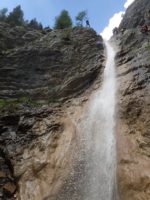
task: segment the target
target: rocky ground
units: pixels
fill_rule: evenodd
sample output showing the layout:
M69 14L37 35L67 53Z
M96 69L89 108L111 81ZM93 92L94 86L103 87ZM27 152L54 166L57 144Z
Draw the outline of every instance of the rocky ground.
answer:
M117 137L118 166L118 188L121 200L149 200L150 196L150 125L150 33L144 34L140 32L141 27L144 23L149 21L148 16L143 15L147 12L147 8L150 7L150 1L144 0L138 0L129 7L120 26L120 30L124 27L124 32L114 36L115 41L119 46L118 53L116 58L117 64L118 88L118 106Z
M78 28L53 31L49 30L37 31L21 27L10 27L8 24L0 23L0 98L0 199L16 199L27 200L56 199L56 194L62 186L63 181L67 176L75 160L73 152L78 150L78 141L76 136L78 133L76 123L80 118L89 95L96 86L92 86L94 81L100 86L104 67L104 50L102 38L95 33L92 29Z

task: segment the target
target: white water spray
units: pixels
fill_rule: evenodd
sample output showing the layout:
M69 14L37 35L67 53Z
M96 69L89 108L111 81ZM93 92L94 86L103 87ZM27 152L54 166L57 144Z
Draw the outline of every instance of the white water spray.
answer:
M115 52L111 45L107 42L105 42L106 46L107 58L106 66L104 72L104 79L103 84L101 89L99 89L93 97L90 103L88 112L84 119L82 130L84 131L84 135L83 142L85 150L83 150L85 156L86 164L85 170L86 178L86 183L84 186L84 191L83 200L117 200L116 194L116 149L114 132L115 122L115 95L116 91L115 72L115 62L114 60L115 56Z
M105 42L106 46L107 58L106 64L104 72L104 78L102 87L93 95L88 106L88 108L82 119L80 124L78 127L80 134L80 146L81 148L77 157L77 164L74 168L74 172L72 172L72 176L67 180L65 185L63 189L59 194L58 200L117 200L116 191L116 148L114 131L115 125L115 95L116 91L115 74L115 52L111 45L107 42Z

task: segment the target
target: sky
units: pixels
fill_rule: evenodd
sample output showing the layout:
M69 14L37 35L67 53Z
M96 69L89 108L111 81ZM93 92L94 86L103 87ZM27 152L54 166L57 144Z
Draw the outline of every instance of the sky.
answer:
M53 25L54 27L55 17L59 15L62 10L64 9L68 10L71 17L75 24L75 17L80 11L87 10L88 14L89 22L90 20L91 27L95 29L97 33L101 33L102 34L104 38L109 39L112 33L112 29L116 26L118 26L120 21L121 21L121 17L125 10L134 0L80 0L0 0L0 9L4 8L8 8L9 13L12 9L18 5L21 5L21 7L24 12L24 18L30 20L34 18L35 18L45 26L50 26L52 29Z

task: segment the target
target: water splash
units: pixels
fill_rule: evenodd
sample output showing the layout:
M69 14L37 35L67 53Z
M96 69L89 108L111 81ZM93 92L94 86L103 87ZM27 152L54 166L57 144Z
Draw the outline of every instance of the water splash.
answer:
M87 111L83 117L79 126L78 127L80 134L80 138L81 148L79 154L77 157L77 164L74 168L74 170L69 178L64 185L63 190L59 194L57 200L117 200L116 189L116 148L114 132L115 126L115 95L116 91L115 70L115 52L112 46L107 42L105 42L107 57L106 66L104 72L104 78L102 87L93 95L89 104Z
M115 70L115 52L112 46L107 42L105 42L106 46L107 58L106 66L104 72L104 79L102 88L98 91L96 93L93 97L90 103L89 109L85 118L84 123L82 128L84 132L83 142L85 150L83 150L85 156L86 168L85 166L86 174L86 183L83 190L84 191L83 200L116 200L116 193L115 195L116 187L116 149L114 132L115 122L115 95L116 91Z

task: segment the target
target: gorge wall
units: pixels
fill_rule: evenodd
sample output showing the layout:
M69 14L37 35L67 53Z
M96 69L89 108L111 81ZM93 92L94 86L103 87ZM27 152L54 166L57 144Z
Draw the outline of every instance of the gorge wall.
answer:
M23 27L10 27L8 24L0 23L0 34L1 38L0 47L0 82L1 88L0 98L4 99L9 98L16 98L25 97L34 100L45 101L46 103L56 101L70 97L75 96L79 93L83 92L86 87L94 80L99 73L101 68L102 52L103 47L101 37L97 35L93 30L82 29L78 28L55 31L49 31L51 32L33 30Z
M62 186L62 184L67 177L71 168L75 162L75 158L73 152L78 151L77 130L76 121L80 120L81 114L92 90L101 84L104 65L104 50L102 38L95 33L92 29L78 28L53 31L49 30L36 31L25 27L10 27L8 24L0 23L0 103L0 188L0 199L40 199L56 199L56 194ZM96 80L96 84L92 84Z
M117 63L118 89L118 102L117 111L118 115L117 124L117 142L118 164L118 181L120 200L148 200L150 197L150 33L140 33L141 27L145 23L150 27L150 0L136 0L127 10L125 15L120 25L119 30L124 29L124 32L120 33L113 38L118 45L119 49L116 59Z
M43 30L39 31L24 27L12 27L5 23L0 23L0 199L11 200L54 200L63 199L65 191L68 189L68 178L71 177L73 181L80 181L80 177L69 173L75 168L78 169L78 165L77 158L80 147L80 133L76 124L80 124L82 115L86 109L92 92L101 86L105 62L105 55L103 41L92 29L81 28L77 28L53 31L51 30ZM150 33L144 34L140 32L141 27L145 22L150 26L150 0L136 0L127 10L120 25L118 34L113 36L112 41L117 45L118 51L116 58L118 91L117 96L117 124L116 128L118 169L117 173L119 200L149 200L150 194L150 84ZM80 190L79 185L71 185L70 194L73 200L79 200L78 196L72 196L74 190Z

